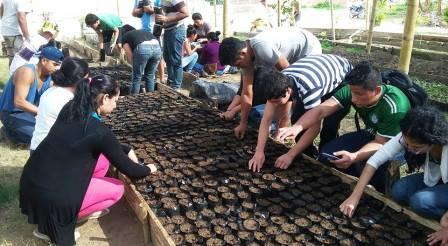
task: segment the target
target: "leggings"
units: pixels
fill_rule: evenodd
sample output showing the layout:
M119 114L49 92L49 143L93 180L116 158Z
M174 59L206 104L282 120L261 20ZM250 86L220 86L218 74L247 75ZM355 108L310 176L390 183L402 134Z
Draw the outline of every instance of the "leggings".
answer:
M84 198L78 217L81 218L89 215L95 212L103 210L110 207L114 204L120 200L124 192L124 188L123 183L119 180L113 178L105 177L109 167L109 162L104 155L101 154L97 162L92 179L91 180Z

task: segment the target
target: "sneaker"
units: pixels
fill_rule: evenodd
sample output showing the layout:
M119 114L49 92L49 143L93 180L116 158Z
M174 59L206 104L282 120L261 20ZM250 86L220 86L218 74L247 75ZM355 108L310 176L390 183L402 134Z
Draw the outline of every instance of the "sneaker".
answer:
M39 232L38 229L36 229L33 231L33 235L36 237L40 239L48 242L51 243L51 239L49 238L50 237L44 234ZM74 236L75 241L77 241L80 237L80 233L76 230L75 229Z
M77 223L81 223L86 221L90 219L98 219L110 213L110 211L107 207L106 209L99 211L93 213L77 220Z

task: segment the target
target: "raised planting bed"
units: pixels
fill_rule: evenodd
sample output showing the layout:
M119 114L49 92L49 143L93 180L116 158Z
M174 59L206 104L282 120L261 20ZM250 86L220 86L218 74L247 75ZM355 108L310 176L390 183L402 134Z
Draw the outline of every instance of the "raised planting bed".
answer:
M126 196L142 222L146 211L149 227L147 237L155 245L295 245L316 245L341 243L345 245L369 244L376 245L424 245L428 234L438 227L436 222L426 220L400 207L377 193L363 197L354 218L348 219L339 212L338 205L352 192L348 183L354 180L322 166L307 158L297 158L288 170L273 169L273 161L288 150L285 146L269 142L266 147L266 162L261 173L253 173L247 169L247 163L253 154L256 143L256 130L249 128L244 140L236 140L232 130L238 123L222 121L213 109L205 108L200 102L160 87L161 91L122 98L115 113L106 120L121 142L131 145L146 163L156 163L158 172L140 180L127 181Z

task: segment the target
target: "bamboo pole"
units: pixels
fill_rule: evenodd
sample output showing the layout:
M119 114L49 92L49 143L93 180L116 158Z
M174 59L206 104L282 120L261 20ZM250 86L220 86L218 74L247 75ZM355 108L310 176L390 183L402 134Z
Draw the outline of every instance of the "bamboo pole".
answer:
M281 0L278 0L277 3L277 26L280 27L281 25Z
M373 0L372 5L370 16L370 22L369 26L367 43L366 50L368 54L370 54L373 37L373 32L375 19L376 11L378 0Z
M370 7L369 4L370 0L366 0L365 13L366 24L365 29L368 30L369 26Z
M335 41L336 39L335 28L334 9L333 0L330 0L330 4L331 16L331 22L332 36L332 40Z
M416 22L418 6L418 0L407 0L407 12L402 41L400 54L399 69L408 74L410 62L412 54L413 43L415 31Z
M223 34L224 38L229 37L228 23L229 5L229 0L224 0L223 11Z
M117 16L120 16L119 0L116 0L116 6L117 12Z

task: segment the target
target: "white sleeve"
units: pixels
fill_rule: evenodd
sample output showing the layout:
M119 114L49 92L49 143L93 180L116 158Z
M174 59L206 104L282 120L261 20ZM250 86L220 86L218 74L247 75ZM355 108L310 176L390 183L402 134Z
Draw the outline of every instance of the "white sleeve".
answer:
M368 159L367 164L377 169L382 165L389 160L393 158L404 149L404 145L403 147L399 142L400 139L402 135L401 131L400 133L391 139L380 149L372 156Z
M25 0L21 1L17 1L17 12L24 12L28 13L31 12L32 8L31 5L31 1L29 0Z

